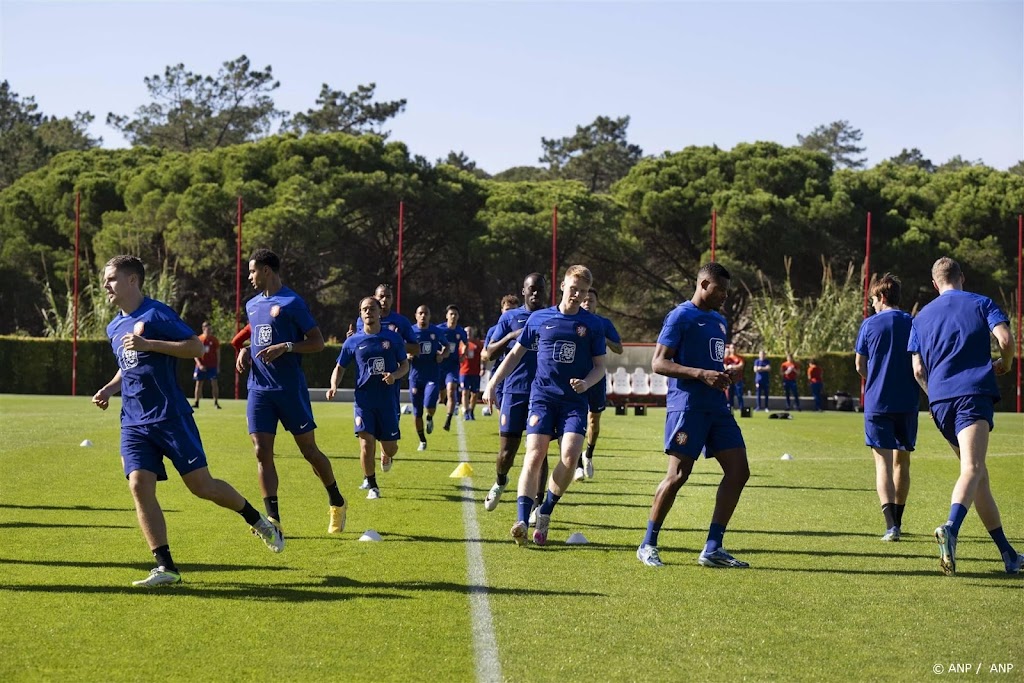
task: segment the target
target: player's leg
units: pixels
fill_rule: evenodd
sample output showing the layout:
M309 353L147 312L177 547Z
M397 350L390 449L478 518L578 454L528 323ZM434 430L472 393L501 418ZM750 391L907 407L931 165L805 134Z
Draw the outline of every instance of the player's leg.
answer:
M219 388L218 373L214 370L210 379L211 393L215 408L220 408L219 401Z
M899 534L896 522L896 488L894 476L894 459L893 450L873 447L872 452L874 457L876 478L876 490L884 519L886 532L881 541L899 541Z
M587 422L586 447L586 452L581 455L580 464L583 470L583 474L589 479L593 479L594 475L594 468L593 459L597 441L601 430L601 418L605 407L601 405L601 410L596 411L592 409L588 411Z
M575 465L578 461L583 447L584 439L584 434L563 431L560 443L560 458L551 472L545 497L537 511L533 538L535 543L542 546L546 543L550 521L550 517L557 503L565 493L572 482Z
M328 458L319 448L315 439L315 430L293 435L297 446L304 457L320 480L326 491L330 508L344 508L346 504L345 500L340 492L332 466Z
M495 509L508 482L508 474L513 466L515 457L521 443L526 424L528 405L528 396L518 394L504 393L499 408L499 447L496 459L496 478L484 501L485 510L491 511Z
M689 477L696 459L687 455L668 452L667 473L656 489L643 541L637 550L637 558L643 563L649 566L663 566L657 548L661 528L674 503L678 493Z
M432 434L434 426L433 420L436 410L436 408L442 388L437 382L428 382L423 390L426 409L426 427L425 431L427 435ZM421 443L425 443L425 439L421 439Z
M551 439L550 435L539 434L527 434L526 443L526 453L518 482L517 495L517 520L510 532L516 543L522 546L526 543L528 523L529 517L534 505L536 492L541 483L541 463L546 457L548 446Z
M986 474L979 483L975 497L974 505L984 525L997 547L1004 562L1005 572L1012 574L1019 573L1024 565L1024 554L1019 553L1008 540L1002 526L1000 513L991 491L989 475L986 468Z
M199 376L198 369L194 371L195 386L194 387L194 397L193 408L198 408L202 394L202 381Z
M377 444L373 433L369 431L362 431L358 434L360 446L360 462L368 490L367 499L374 500L380 498L380 491L375 475L376 453Z
M415 378L410 380L410 393L412 406L413 410L415 430L419 439L419 445L418 450L423 451L427 449L427 444L424 421L424 416L425 408L424 403L425 393L429 385L425 383L421 383Z
M742 381L740 381L730 386L736 390L736 394L738 398L738 407L741 411L745 408L744 397L744 393L745 383Z
M457 393L458 385L452 374L448 373L445 382L447 397L447 414L445 423L443 427L445 431L449 431L456 408L458 398Z
M749 564L736 559L726 552L723 546L723 537L749 476L749 468L746 450L743 446L716 451L710 443L708 447L723 469L723 476L717 492L715 506L705 546L698 559L699 564L710 567L727 568L747 568Z
M902 530L902 519L909 495L911 483L911 453L904 450L896 450L893 462L893 480L895 491L895 518L896 526Z

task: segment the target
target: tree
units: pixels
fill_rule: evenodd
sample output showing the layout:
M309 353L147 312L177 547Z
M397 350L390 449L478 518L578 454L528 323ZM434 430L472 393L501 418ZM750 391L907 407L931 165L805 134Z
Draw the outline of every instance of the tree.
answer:
M1024 159L1008 169L1008 172L1020 176L1024 176Z
M516 166L504 170L494 175L492 179L496 181L504 182L543 181L552 179L551 173L546 169L533 166Z
M797 134L798 144L805 149L822 152L828 155L838 167L859 169L865 166L866 158L856 158L856 156L864 152L866 148L858 145L862 137L862 132L858 129L852 127L848 121L842 120L817 127L807 136Z
M133 118L109 113L106 120L107 124L121 131L133 145L147 145L185 152L200 149L212 149L257 139L268 134L274 121L284 114L276 109L270 94L281 84L273 79L272 67L268 65L261 71L252 70L248 58L244 54L237 59L225 62L215 78L185 70L184 63L166 67L164 74L146 77L144 81L153 101L138 108Z
M587 126L577 126L575 135L554 139L541 138L544 155L538 160L547 163L552 174L557 177L581 181L591 192L607 192L613 183L625 176L642 157L642 150L639 146L627 143L627 133L630 117L626 116L615 119L600 116Z
M473 174L475 176L482 179L486 179L491 176L477 166L476 162L472 160L462 151L456 152L451 150L445 159L438 158L435 165L440 165L445 164Z
M98 146L103 140L90 137L86 129L94 118L89 112L76 112L73 118L47 116L41 113L33 97L22 98L11 89L9 82L5 80L0 85L0 190L10 185L22 175L45 165L53 156L64 151L89 149Z
M958 171L967 168L984 165L981 159L974 161L965 159L960 155L955 155L936 169L941 172Z
M356 90L348 93L338 90L332 90L325 82L316 101L318 108L295 114L286 128L302 134L315 133L342 132L355 135L367 133L375 134L386 139L390 133L381 129L381 124L404 111L407 100L403 99L387 102L373 102L376 84L358 85Z
M900 154L890 158L893 163L906 166L914 166L931 173L935 171L936 167L932 161L924 157L922 153L917 147L910 150L903 148Z

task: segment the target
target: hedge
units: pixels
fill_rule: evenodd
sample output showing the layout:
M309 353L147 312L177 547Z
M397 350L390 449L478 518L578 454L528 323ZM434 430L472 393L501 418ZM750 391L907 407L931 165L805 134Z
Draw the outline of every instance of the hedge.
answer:
M69 340L0 336L0 393L69 395L71 391L71 367L72 345ZM109 343L104 340L80 340L78 351L78 395L90 396L113 376L117 368ZM817 359L822 367L826 396L831 396L840 390L859 397L860 379L856 372L853 353L822 354ZM327 344L322 353L303 355L303 368L309 387L327 387L341 344ZM226 397L234 396L233 352L228 345L221 353L222 371L219 377L220 395ZM997 378L1003 400L996 404L998 410L1011 411L1015 410L1015 371ZM772 367L770 395L783 395L780 366L785 357L769 356ZM187 396L193 394L192 363L183 359L178 365L178 378ZM807 360L797 359L801 366L798 384L801 396L811 396L806 374ZM753 356L745 356L745 391L754 392ZM350 370L345 376L342 386L348 388L354 387L355 373ZM239 397L246 397L245 384L242 380ZM927 407L922 395L922 410Z

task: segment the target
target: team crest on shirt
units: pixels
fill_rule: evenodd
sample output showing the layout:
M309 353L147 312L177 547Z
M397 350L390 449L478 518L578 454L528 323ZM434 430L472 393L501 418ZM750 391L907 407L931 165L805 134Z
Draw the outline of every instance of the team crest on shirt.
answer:
M555 362L569 364L573 363L575 358L576 348L575 342L559 340L555 342L553 349L553 359Z
M121 349L121 367L126 370L134 368L138 366L138 351L126 349L122 346Z
M725 356L725 343L724 339L714 338L710 340L710 351L712 360L717 361L723 361Z
M584 337L587 335L587 328L584 324L580 324L575 327L575 331L577 336Z
M262 346L268 345L272 342L273 334L272 325L258 325L256 331L257 345Z
M676 433L674 440L678 445L682 446L686 444L688 440L688 434L682 431Z
M279 316L281 310L280 305L274 304L270 310L270 315L275 318Z
M382 348L386 350L389 349L391 344L389 340L384 340L382 343Z
M142 320L135 323L133 329L133 333L137 335L143 335L145 328L145 324Z
M393 323L388 323L387 327L390 331L395 332L397 331L397 326Z
M430 334L430 338L431 340L435 340L436 339L436 335L434 334Z

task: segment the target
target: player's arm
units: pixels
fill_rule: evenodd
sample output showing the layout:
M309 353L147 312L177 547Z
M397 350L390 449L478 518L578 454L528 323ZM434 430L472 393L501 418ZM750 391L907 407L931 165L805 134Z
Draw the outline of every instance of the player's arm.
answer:
M511 351L492 374L485 390L485 400L493 403L496 397L496 388L518 365L527 352L526 347L521 344L516 344Z
M916 352L912 354L912 361L914 377L917 382L926 395L928 394L927 379L927 372L922 358L920 354Z
M247 323L231 340L231 345L237 352L241 352L244 347L245 342L249 340L251 336L251 326Z
M408 374L410 367L408 360L402 360L398 368L393 373L385 373L382 378L386 384L391 385L400 380Z
M623 348L622 344L614 341L610 338L606 338L606 345L607 349L617 354L621 354L623 352Z
M109 405L109 398L121 392L122 373L119 368L113 378L97 392L92 399L92 403L101 409L106 410Z
M268 346L262 349L256 356L264 362L270 363L286 353L294 353L307 354L321 352L325 345L324 339L318 325L307 331L303 340L296 342L284 342Z
M606 381L605 374L605 355L592 356L593 368L584 379L570 379L570 384L577 393L584 393L601 381Z
M1011 330L1007 322L997 324L991 331L996 340L1000 353L1000 357L992 364L997 375L1001 375L1007 373L1011 370L1013 364L1015 347L1015 341Z
M123 336L123 347L127 350L132 350L139 352L159 353L177 358L188 359L200 358L205 352L204 344L194 335L188 339L178 341L158 340L147 339L140 335L130 333Z
M345 368L341 365L337 363L331 375L330 386L326 393L326 397L328 401L333 400L337 392L339 386L345 373Z
M867 378L868 361L868 357L859 353L855 354L855 364L856 370L861 377L865 379Z
M514 341L521 335L523 327L516 330L512 330L499 339L487 345L486 350L490 357L495 357L499 355Z
M656 344L654 356L652 360L652 371L667 377L695 380L717 389L726 389L731 383L729 376L726 372L691 367L678 364L672 358L675 354L675 349L660 344Z

